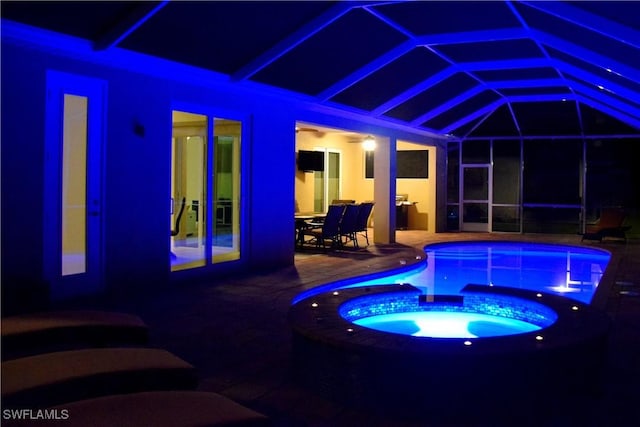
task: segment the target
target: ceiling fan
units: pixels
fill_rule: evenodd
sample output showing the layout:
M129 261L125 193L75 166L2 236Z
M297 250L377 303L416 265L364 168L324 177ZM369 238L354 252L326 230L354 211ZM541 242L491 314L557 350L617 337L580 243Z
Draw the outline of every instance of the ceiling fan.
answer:
M318 138L322 138L325 134L326 133L318 129L310 127L304 127L296 126L295 130L297 134L301 132L307 133L314 134L314 136Z
M296 126L296 132L319 132L319 130L314 128L306 127L300 127Z

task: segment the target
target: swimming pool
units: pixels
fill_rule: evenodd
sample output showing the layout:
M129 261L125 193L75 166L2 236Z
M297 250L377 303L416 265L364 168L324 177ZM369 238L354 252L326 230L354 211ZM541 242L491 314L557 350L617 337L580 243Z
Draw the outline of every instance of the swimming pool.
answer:
M426 260L414 266L403 266L398 270L334 282L300 293L289 310L289 322L292 328L294 373L301 382L336 400L375 408L378 404L391 405L405 411L415 408L443 411L469 409L475 411L499 403L514 408L532 401L554 404L567 395L585 395L600 388L599 377L604 363L610 322L607 314L589 305L610 259L609 252L590 248L559 245L504 242L467 242L429 245L425 247Z
M559 295L586 303L590 303L610 259L610 253L599 249L577 246L520 242L501 242L477 241L475 242L461 242L439 243L425 246L425 259L421 262L409 267L404 266L394 271L379 273L375 275L347 279L323 285L299 294L294 298L293 303L312 295L329 290L394 283L408 283L420 289L426 295L457 295L468 283L485 284L537 291Z

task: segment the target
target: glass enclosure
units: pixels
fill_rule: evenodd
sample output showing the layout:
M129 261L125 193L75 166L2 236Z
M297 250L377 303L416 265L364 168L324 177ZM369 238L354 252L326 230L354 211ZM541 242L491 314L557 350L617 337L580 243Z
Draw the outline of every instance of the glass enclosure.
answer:
M500 138L490 140L478 138L449 143L447 162L447 230L476 230L478 223L489 217L489 231L506 232L581 233L585 225L596 220L604 207L623 207L628 216L638 215L640 168L635 167L632 149L635 138L554 138L537 137L528 139ZM486 162L486 173L478 169ZM483 197L488 197L488 203L479 202Z

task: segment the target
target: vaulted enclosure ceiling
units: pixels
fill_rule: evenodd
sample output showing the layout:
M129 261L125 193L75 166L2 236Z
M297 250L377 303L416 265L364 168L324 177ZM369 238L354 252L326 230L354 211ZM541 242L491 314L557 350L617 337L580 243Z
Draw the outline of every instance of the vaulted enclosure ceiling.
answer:
M295 92L320 103L398 123L426 131L463 137L598 135L640 135L640 1L336 1L270 1L56 2L2 1L1 8L3 18L91 40L96 50L121 48L184 63L228 75L231 81L251 81Z

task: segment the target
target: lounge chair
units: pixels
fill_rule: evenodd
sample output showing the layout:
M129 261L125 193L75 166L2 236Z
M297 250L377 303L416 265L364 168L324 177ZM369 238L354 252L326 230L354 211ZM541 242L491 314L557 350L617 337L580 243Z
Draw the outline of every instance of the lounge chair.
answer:
M358 216L361 208L360 204L347 204L340 222L339 227L340 239L346 239L339 244L343 245L352 240L354 247L358 248L357 235L356 236Z
M331 203L332 204L338 204L342 205L351 204L355 203L355 200L347 199L333 199Z
M626 241L626 232L632 227L623 225L624 221L626 217L625 213L622 209L612 208L606 208L601 211L600 216L594 224L587 225L585 232L582 236L582 240L593 240L602 241L605 237L621 239Z
M1 362L2 403L4 408L43 408L75 401L109 395L162 390L195 390L198 382L195 369L192 365L165 350L145 348L110 348L106 349L90 349L53 352Z
M360 205L360 209L358 213L357 223L356 228L356 238L357 234L361 234L366 240L367 246L369 245L368 234L368 228L369 218L371 214L375 202L362 202Z
M61 350L77 349L91 347L126 346L145 346L148 342L148 327L140 317L130 314L106 311L81 310L42 312L11 316L2 319L1 337L2 359L7 360L25 356Z
M345 205L335 205L330 205L323 222L315 224L313 223L309 223L307 228L301 229L298 234L298 242L301 248L305 243L313 243L317 247L323 246L321 247L326 250L326 242L330 240L332 248L341 245L339 224L345 208ZM312 237L308 241L306 237Z
M214 426L257 427L270 425L268 417L217 393L200 391L154 391L101 397L69 403L51 408L56 414L63 414L63 409L68 414L68 418L58 423L65 427L150 427L210 427ZM49 419L45 425L57 425Z

